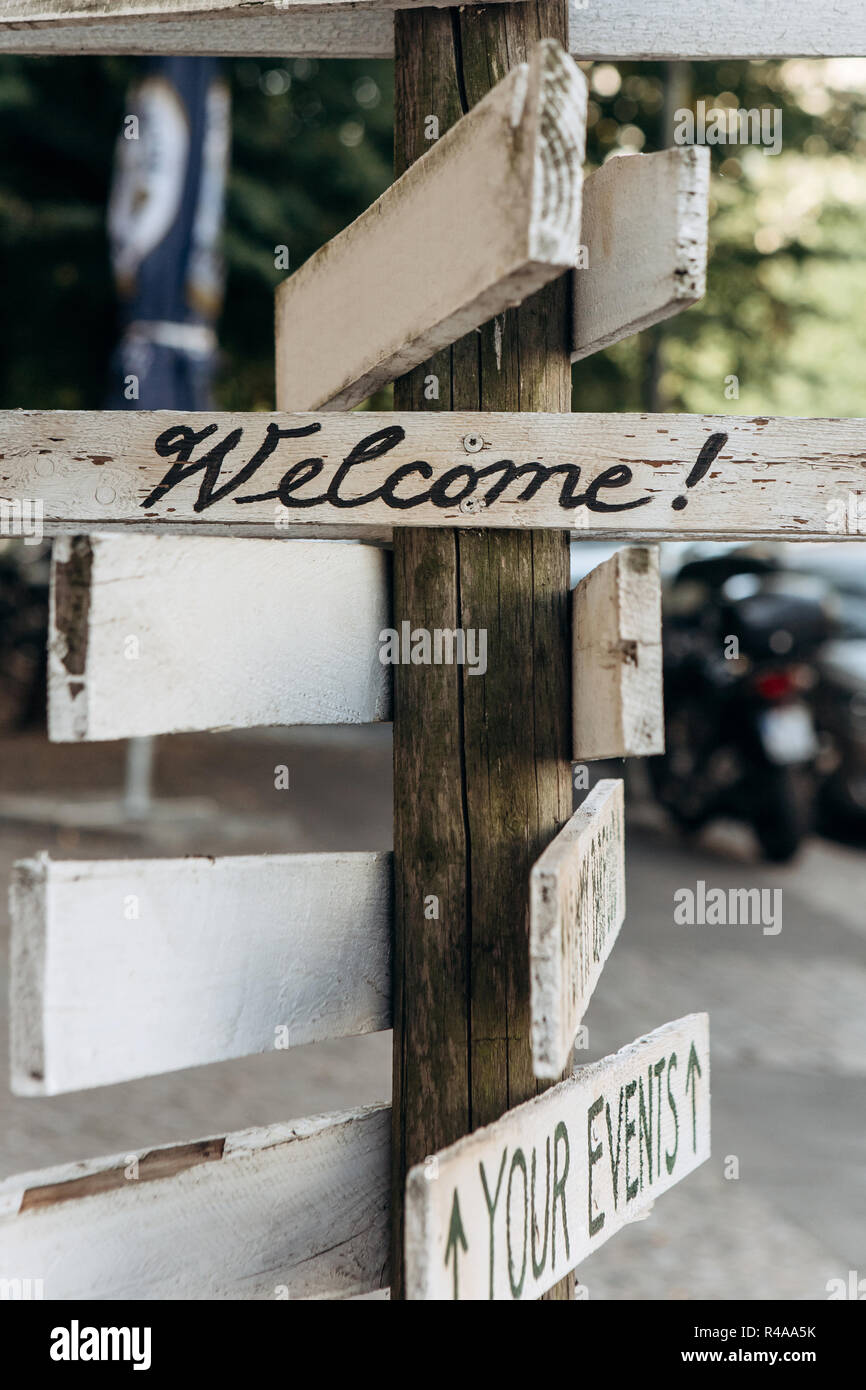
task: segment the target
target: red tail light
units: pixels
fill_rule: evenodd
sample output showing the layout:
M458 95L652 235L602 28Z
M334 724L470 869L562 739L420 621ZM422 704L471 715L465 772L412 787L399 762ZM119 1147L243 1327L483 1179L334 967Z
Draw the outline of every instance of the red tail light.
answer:
M754 677L753 683L756 693L763 699L769 702L781 701L790 697L801 689L802 685L797 668L785 668L777 670L761 672Z

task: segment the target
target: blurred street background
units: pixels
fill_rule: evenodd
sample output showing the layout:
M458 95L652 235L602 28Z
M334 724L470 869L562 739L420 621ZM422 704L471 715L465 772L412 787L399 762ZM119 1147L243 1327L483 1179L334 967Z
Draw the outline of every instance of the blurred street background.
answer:
M667 756L648 765L590 765L589 776L626 775L628 908L626 922L589 1010L586 1062L687 1011L709 1010L713 1051L713 1160L578 1271L591 1299L826 1299L828 1281L866 1272L866 547L820 546L664 547ZM709 291L704 302L669 323L578 364L573 381L575 410L661 410L745 414L866 416L866 322L862 313L866 244L866 60L586 65L591 92L588 163L670 145L674 110L695 103L783 110L783 152L721 145L713 150ZM44 649L47 615L48 548L0 541L0 893L16 860L46 850L59 859L391 847L390 727L167 736L155 742L149 813L135 820L114 814L129 773L124 745L50 746L45 733ZM117 386L117 345L129 322L109 250L108 211L115 146L140 68L133 59L0 59L0 243L7 273L0 303L0 408L99 409ZM391 181L391 66L383 62L239 61L221 65L231 96L231 156L221 248L227 273L212 391L220 409L270 410L273 402L273 289L285 275L274 254L285 246L291 270L362 211ZM0 1005L0 1176L389 1098L390 1034L317 1045L58 1098L19 1101L8 1094L6 980ZM782 927L678 925L673 895L702 881L710 888L782 889ZM574 581L613 548L575 545ZM274 790L275 765L290 767L290 791Z

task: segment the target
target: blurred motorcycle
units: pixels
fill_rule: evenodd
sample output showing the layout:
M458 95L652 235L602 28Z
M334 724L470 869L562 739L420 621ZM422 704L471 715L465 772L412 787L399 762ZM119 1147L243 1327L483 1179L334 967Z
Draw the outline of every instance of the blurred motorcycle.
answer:
M666 714L666 753L648 762L655 797L680 828L691 833L721 815L749 823L766 858L780 863L793 858L810 826L819 745L808 697L815 683L814 653L832 632L832 606L827 585L817 578L786 572L772 557L746 549L687 561L674 576L665 605L664 668Z

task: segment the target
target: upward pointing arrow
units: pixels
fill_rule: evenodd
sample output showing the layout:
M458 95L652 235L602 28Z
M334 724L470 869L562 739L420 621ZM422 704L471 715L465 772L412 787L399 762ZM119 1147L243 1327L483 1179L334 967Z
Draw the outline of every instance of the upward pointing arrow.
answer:
M447 1268L453 1248L453 1299L458 1301L458 1241L462 1246L464 1253L469 1250L462 1223L457 1189L455 1187L445 1258L445 1264Z
M686 1092L688 1093L691 1084L692 1096L693 1140L693 1151L696 1152L696 1088L697 1084L695 1074L701 1078L702 1073L694 1043L692 1041L688 1060L686 1082Z

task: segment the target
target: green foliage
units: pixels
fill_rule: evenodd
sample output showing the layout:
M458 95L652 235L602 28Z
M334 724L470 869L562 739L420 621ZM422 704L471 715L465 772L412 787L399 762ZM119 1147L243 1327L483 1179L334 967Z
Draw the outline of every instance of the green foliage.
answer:
M754 147L714 148L709 292L704 302L661 327L587 360L575 368L576 410L664 409L744 413L865 414L860 383L866 358L866 327L859 313L866 204L866 62L793 60L769 63L586 65L591 85L588 161L595 166L614 153L657 150L672 142L673 110L702 96L709 105L782 108L784 147L777 158ZM0 57L0 246L5 272L0 311L0 406L99 408L117 328L105 233L105 204L127 87L138 69L135 60ZM392 65L386 62L273 60L227 62L234 95L233 156L225 240L229 282L220 334L223 356L218 396L224 409L270 409L273 399L273 289L286 272L274 268L274 247L287 246L292 270L368 206L391 181ZM726 378L738 377L740 398L725 397Z

